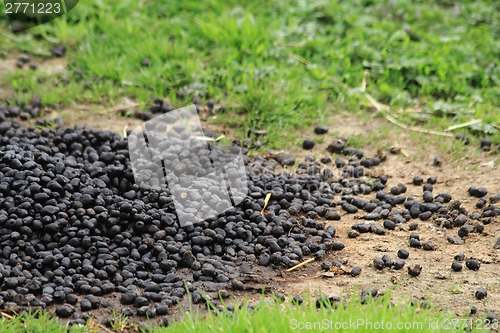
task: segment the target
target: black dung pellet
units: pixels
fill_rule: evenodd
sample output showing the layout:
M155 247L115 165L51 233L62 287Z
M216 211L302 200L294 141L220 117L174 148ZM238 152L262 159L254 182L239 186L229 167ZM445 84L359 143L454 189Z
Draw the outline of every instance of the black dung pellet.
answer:
M479 198L481 198L487 195L488 193L487 189L484 187L469 187L468 191L469 195Z
M398 259L393 263L393 267L395 270L399 270L403 268L405 264L405 260L400 258Z
M419 186L423 184L424 181L422 177L420 176L414 176L413 181L412 180L413 184L414 185Z
M361 234L358 231L354 230L349 230L347 234L349 238L355 238L359 236Z
M313 140L309 139L305 139L302 144L303 149L309 150L313 148L315 146L315 142Z
M377 258L374 259L373 262L374 267L378 270L381 270L385 268L385 263L382 258L377 257Z
M487 293L486 289L482 288L478 288L475 293L475 295L476 299L481 300L487 297Z
M323 126L317 126L316 128L315 126L314 133L320 135L328 133L328 128Z
M417 264L412 267L408 267L408 274L414 277L416 277L420 275L422 270L422 266L418 264Z
M467 260L466 261L466 267L470 270L476 271L479 270L480 266L480 262L477 260L472 258Z
M361 267L357 266L356 266L354 267L353 267L350 273L351 276L355 277L360 275L362 271Z
M388 255L383 255L381 259L382 259L385 265L385 267L391 267L393 264L392 258Z
M456 272L462 271L463 267L461 263L458 261L454 261L451 266L452 270Z
M397 255L399 258L403 259L407 259L409 256L409 251L407 250L408 249L402 248L398 250Z

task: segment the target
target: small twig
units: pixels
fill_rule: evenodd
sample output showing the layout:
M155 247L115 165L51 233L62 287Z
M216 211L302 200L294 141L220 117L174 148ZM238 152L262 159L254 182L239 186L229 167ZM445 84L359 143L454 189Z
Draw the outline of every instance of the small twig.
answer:
M398 121L390 115L386 114L385 117L387 119L391 122L405 129L417 132L421 132L422 133L438 135L442 136L453 137L453 134L449 133L436 131L423 129L421 128L408 126Z
M297 60L298 60L304 64L307 65L311 65L311 63L309 61L302 57L291 52L288 52L288 53L291 57L296 59Z
M447 131L451 131L459 128L466 127L476 124L480 123L483 121L480 119L474 119L468 122L463 123L450 126L445 130Z
M377 110L377 111L382 112L390 112L390 108L386 105L382 104L379 102L368 93L365 92L364 95Z
M14 317L2 311L0 311L0 315L7 318L7 319L11 319Z
M98 327L106 332L110 333L114 333L114 332L103 325L101 324L96 322L97 323L95 323L97 327L98 325Z
M309 263L315 260L314 256L313 258L307 259L307 260L292 267L286 270L286 272L290 272Z
M403 149L401 149L401 155L402 153L405 157L409 157L409 154Z
M368 69L363 72L363 76L361 86L361 91L365 92L366 91L367 81L367 76L369 73Z
M128 125L125 125L123 129L123 137L126 138L127 138L127 133Z
M266 196L264 201L264 205L261 211L261 214L263 217L264 213L264 212L266 208L270 198L271 198L271 193L269 192Z
M223 135L218 136L217 138L213 138L204 136L194 136L193 138L200 140L202 140L212 142L216 142L220 140L226 136L222 134Z

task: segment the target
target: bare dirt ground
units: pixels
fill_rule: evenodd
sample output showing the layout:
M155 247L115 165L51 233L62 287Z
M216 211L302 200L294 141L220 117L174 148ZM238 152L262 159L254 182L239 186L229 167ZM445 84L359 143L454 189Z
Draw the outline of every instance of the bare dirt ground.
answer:
M346 269L359 265L363 270L360 276L354 278L342 272L326 278L320 266L322 262L314 262L294 272L284 272L278 277L273 278L270 285L287 294L299 294L310 290L312 294L348 295L353 292L375 287L380 291L391 291L394 301L406 301L412 298L429 300L433 304L460 315L467 315L474 304L480 313L500 309L500 249L492 248L500 235L498 219L486 226L483 234L471 234L462 245L452 245L447 240L447 236L457 236L457 228L448 230L437 226L432 218L426 221L415 219L381 236L370 233L362 234L354 240L346 236L352 224L363 221L357 215L346 214L340 209L343 215L340 221L325 221L336 227L338 239L346 245L341 252L332 252L323 260L328 261L347 259ZM434 188L434 194L450 193L454 200L459 200L469 213L482 212L474 207L478 199L468 196L467 189L471 186L485 186L489 192L488 196L500 193L500 173L498 169L498 155L480 152L479 147L470 147L470 153L456 163L448 156L442 155L443 163L440 167L433 166L433 159L440 150L437 146L424 146L415 140L410 133L394 128L388 138L370 144L362 149L368 157L375 156L380 148L389 144L402 148L403 153L391 154L385 149L387 160L372 170L373 174L388 176L387 189L399 183L405 184L408 188L407 194L421 199L422 187L412 185L413 176L419 175L426 179L430 176L436 176L438 181ZM362 121L355 117L344 115L331 117L327 124L330 129L344 137L376 131L392 125L378 119ZM373 267L373 260L386 254L396 259L399 248L410 249L410 256L406 261L406 266L417 264L424 266L421 275L416 278L409 276L405 267L402 271L385 269L380 272ZM451 267L454 256L463 252L467 258L474 257L482 262L480 270L476 272L464 268L463 272L452 272ZM410 248L408 243L410 232L418 232L422 241L431 240L438 246L436 251ZM474 294L478 287L486 288L489 297L482 301L476 300ZM326 139L314 151L324 151L330 140ZM411 223L418 223L418 228L413 231L408 230ZM306 152L297 150L295 156L306 156ZM371 199L375 195L368 195L365 199ZM453 140L448 137L441 140Z

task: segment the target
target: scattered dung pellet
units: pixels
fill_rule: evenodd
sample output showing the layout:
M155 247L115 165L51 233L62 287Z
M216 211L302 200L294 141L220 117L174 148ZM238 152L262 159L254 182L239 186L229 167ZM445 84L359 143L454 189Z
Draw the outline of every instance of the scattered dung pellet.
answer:
M366 289L362 291L361 296L361 303L364 304L365 304L367 300L371 298L375 298L378 294L379 293L377 289L378 288L373 287L373 288Z
M352 224L351 228L359 232L360 233L367 233L371 231L371 224L367 223L357 223L353 225Z
M413 185L419 186L423 184L424 180L421 176L414 176L412 181Z
M400 258L398 259L393 263L393 267L395 270L399 270L403 268L405 265L405 260Z
M485 322L489 324L490 325L498 324L498 317L495 311L490 311L487 316Z
M141 60L141 66L146 67L150 67L152 64L151 60L148 58L144 58L146 59Z
M336 242L331 242L331 250L335 251L339 251L345 248L345 246L342 242L338 242L338 241Z
M337 221L341 219L341 216L339 212L334 208L331 208L327 209L324 216L326 220L335 220Z
M412 267L408 267L408 274L414 277L416 277L420 275L422 270L422 266L418 264L417 264Z
M325 271L329 271L332 266L334 266L334 264L332 262L326 261L321 264L321 268Z
M230 297L230 293L226 290L224 289L220 289L222 290L219 290L217 295L218 297L219 298L226 299Z
M422 249L428 251L435 251L437 249L437 245L434 242L430 241L426 241L422 243Z
M364 157L364 153L359 149L350 147L347 147L343 149L342 154L346 156L355 156L359 159L361 159Z
M435 176L431 176L425 181L429 184L433 185L437 183L437 177Z
M441 166L442 164L442 160L440 156L435 156L433 160L433 165L436 166Z
M328 308L330 307L334 307L336 303L340 302L340 297L336 296L330 296L328 297L324 295L321 295L320 297L316 299L316 308L319 308L317 309L324 307Z
M359 209L355 206L346 202L342 204L341 208L347 212L347 213L352 214L356 213L358 210Z
M389 230L395 230L396 226L396 223L391 220L384 220L384 224L383 222L384 229L385 228Z
M479 209L485 208L484 207L486 204L486 200L482 198L480 198L476 203L475 207Z
M385 263L382 258L378 257L374 259L373 262L374 267L378 270L381 270L385 268Z
M361 267L357 266L355 266L355 268L354 266L350 272L350 275L354 277L358 276L360 275L362 271Z
M496 241L493 246L493 249L500 249L500 236Z
M480 146L483 150L484 151L490 151L491 149L492 144L491 140L487 138L482 138L480 142Z
M26 64L30 62L31 60L30 56L26 55L23 55L18 58L18 61L24 64Z
M479 270L480 266L480 262L476 259L472 258L467 260L466 261L466 267L470 270L476 271Z
M500 193L493 195L490 197L490 203L492 204L499 203L500 201Z
M464 135L459 134L455 136L455 140L460 141L465 145L469 145L470 144L470 140L469 137L468 137Z
M475 315L477 312L477 307L473 305L474 306L471 306L470 310L469 314L470 312L470 315Z
M464 240L456 236L448 236L447 239L448 242L455 245L461 245L465 243Z
M425 183L423 186L423 190L424 192L427 191L432 192L433 190L433 185L429 183Z
M474 197L481 198L487 195L488 193L487 189L484 187L477 187L471 186L473 187L469 187L468 191L469 195L473 196Z
M466 224L459 228L459 229L457 232L458 236L462 238L466 237L471 233L474 231L474 226L469 224Z
M334 142L328 145L326 149L329 153L334 154L338 154L342 153L345 147L345 142L342 140L339 139ZM339 167L338 165L337 167Z
M487 293L486 289L481 287L476 290L475 295L476 299L481 300L487 297Z
M377 223L373 223L371 226L371 232L376 234L379 235L385 235L386 232L383 226Z
M407 191L407 187L404 184L400 183L395 186L393 186L390 190L391 194L396 195L398 195L406 192Z
M418 239L414 238L410 238L409 241L409 246L413 248L421 248L422 244L421 243Z
M358 231L354 230L349 230L347 234L349 238L355 238L359 236L361 234Z
M447 203L451 201L452 197L450 194L446 193L441 193L437 195L435 199L437 199L441 198L443 203Z
M314 133L320 135L322 135L328 133L328 128L323 126L316 126L314 130Z
M432 192L428 191L424 191L423 194L423 198L424 202L429 203L434 201L434 196L433 198Z
M398 257L402 259L406 259L408 258L410 253L409 252L407 249L403 248L402 248L398 250L397 255Z
M320 162L324 164L328 164L332 162L332 161L331 157L327 156L323 156L320 158Z
M394 146L392 147L391 147L389 151L391 154L395 154L395 155L400 153L401 152L401 148L399 147Z
M385 265L385 267L391 267L393 265L393 261L391 257L388 255L383 255L382 258L381 258Z
M294 296L292 299L291 303L295 305L299 305L303 304L303 298L300 296Z
M56 311L56 315L61 318L69 318L75 311L74 307L66 305L62 305L58 307L57 306L55 313Z
M462 271L463 267L461 263L458 261L454 261L451 266L452 270L456 272Z
M273 296L275 300L275 301L280 302L285 302L286 298L282 293L276 292L272 294L274 295Z
M303 149L308 150L312 149L315 145L315 142L313 140L309 139L305 139L302 144Z

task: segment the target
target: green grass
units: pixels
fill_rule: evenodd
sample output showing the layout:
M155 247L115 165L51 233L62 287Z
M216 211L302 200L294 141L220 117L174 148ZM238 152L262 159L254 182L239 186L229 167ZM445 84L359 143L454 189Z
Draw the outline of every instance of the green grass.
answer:
M473 323L479 323L479 318L456 317L452 314L440 311L435 308L418 304L395 305L391 303L389 293L376 299L368 299L364 304L357 298L353 298L347 302L343 302L333 305L328 304L316 310L315 301L307 301L302 305L298 305L268 301L262 301L251 311L247 310L248 301L236 305L233 313L226 310L213 310L206 314L202 315L196 312L183 312L183 320L171 323L167 328L152 324L154 319L141 330L145 332L158 333L208 332L253 332L257 333L276 332L282 333L299 331L322 332L334 331L339 332L371 332L378 331L405 332L462 332ZM1 319L0 324L0 331L7 333L29 332L34 333L56 333L60 332L81 333L98 332L101 327L91 323L86 326L74 326L70 328L60 323L46 312L36 312L32 314L22 314L11 319ZM139 331L138 327L126 318L118 317L112 324L113 330L117 332ZM481 329L466 330L472 332L482 331ZM497 323L492 323L494 329ZM484 326L475 325L480 328Z
M240 2L219 0L171 2L125 0L118 2L90 0L80 2L73 10L63 17L15 36L3 29L0 36L0 54L6 56L15 51L46 57L52 44L61 43L68 47L69 72L70 84L54 87L49 84L56 76L25 70L16 70L0 78L0 98L11 100L17 97L26 100L35 95L43 95L45 102L63 107L74 102L111 105L124 96L143 102L151 101L152 96L168 96L176 107L190 102L193 95L198 95L203 99L210 97L227 105L227 113L218 117L221 122L230 122L234 115L241 116L232 122L239 135L244 135L249 128L268 130L267 144L272 147L282 147L284 141L296 139L301 128L323 121L338 111L356 112L370 108L359 89L364 71L369 70L367 91L378 100L391 106L394 111L403 111L399 117L406 123L441 130L451 125L475 118L483 119L483 123L472 128L478 135L491 134L495 142L500 142L500 133L492 124L499 124L500 86L500 4L495 1L404 1L382 2L366 0L348 1L317 1L309 0ZM346 91L328 78L333 77L353 88ZM142 67L140 63L143 58L151 58L152 67ZM292 55L301 57L312 63L307 67ZM0 26L7 27L5 17L0 16ZM422 112L412 113L404 111L417 108ZM82 71L82 76L74 75L75 70Z
M48 312L37 311L32 313L22 313L10 319L4 317L0 318L0 329L2 333L18 333L22 332L39 333L68 333L68 328L64 325L63 325L55 318L51 316ZM84 331L75 327L76 328L70 330L70 333L83 333Z
M315 302L308 302L300 306L287 303L282 305L267 302L263 302L250 313L246 310L247 302L235 309L234 314L222 311L210 314L206 317L186 313L183 321L174 324L167 329L158 328L152 331L156 333L183 332L291 332L297 331L324 332L330 331L341 332L369 332L389 330L396 332L444 332L444 327L439 328L437 323L443 324L452 318L433 309L426 309L419 306L401 305L396 306L391 303L390 296L386 295L377 300L370 300L365 304L354 298L348 302L332 305L328 304L320 309L316 309Z

